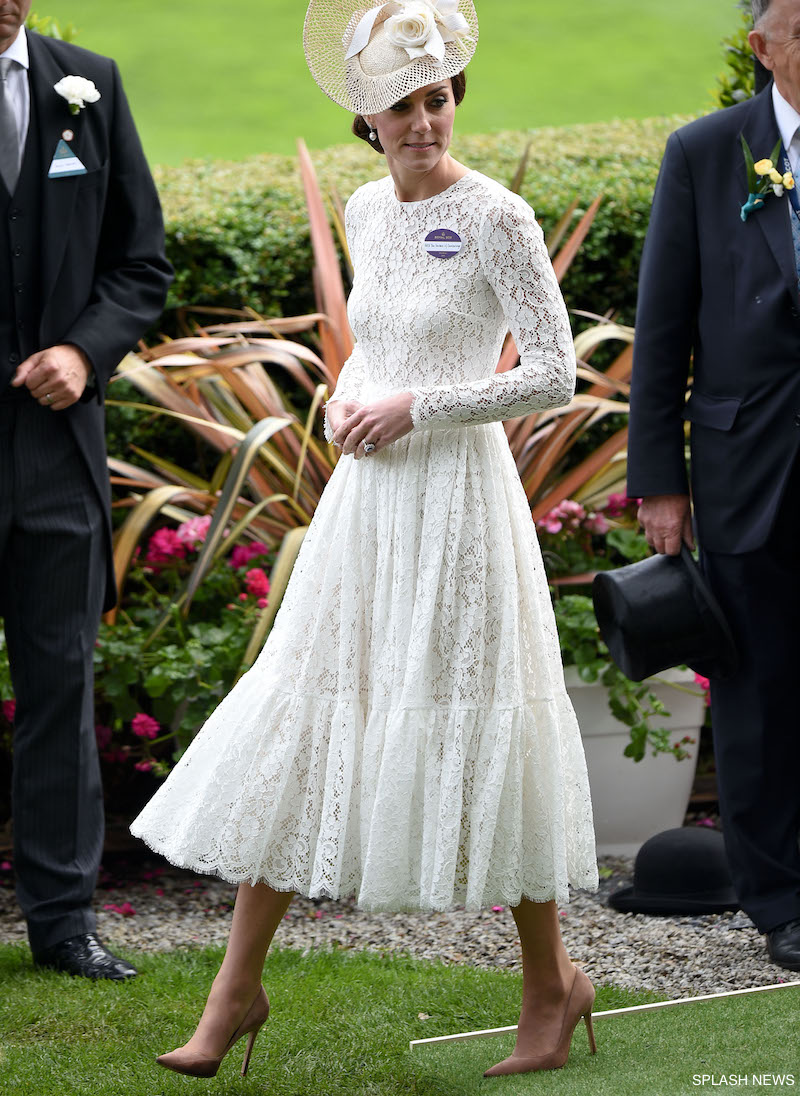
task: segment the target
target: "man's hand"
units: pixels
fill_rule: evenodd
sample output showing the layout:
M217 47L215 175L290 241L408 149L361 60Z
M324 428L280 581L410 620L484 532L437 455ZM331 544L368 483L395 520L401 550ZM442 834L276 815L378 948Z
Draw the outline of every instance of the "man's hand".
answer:
M644 530L647 541L658 554L679 555L683 541L693 550L694 539L691 521L691 509L689 496L684 494L679 495L657 495L643 498L638 511L638 519Z
M375 446L368 455L372 455L412 431L413 425L410 411L414 396L409 392L402 392L397 394L379 399L367 405L359 405L354 412L346 416L334 433L334 444L341 445L343 454L352 454L356 460L365 456L362 442L367 442Z
M84 352L74 345L62 344L33 354L19 365L11 382L14 387L26 385L35 399L42 405L56 411L65 409L78 401L84 390L92 370L91 364Z

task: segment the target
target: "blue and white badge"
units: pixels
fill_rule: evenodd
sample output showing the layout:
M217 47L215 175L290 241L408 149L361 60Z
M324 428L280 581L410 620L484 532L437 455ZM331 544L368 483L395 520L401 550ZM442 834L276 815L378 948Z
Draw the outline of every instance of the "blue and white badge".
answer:
M83 164L63 138L59 141L48 172L48 178L52 179L87 174L87 170Z
M431 257L439 259L448 259L457 255L463 249L463 242L461 238L455 231L445 228L440 228L432 231L425 237L424 244L425 249Z

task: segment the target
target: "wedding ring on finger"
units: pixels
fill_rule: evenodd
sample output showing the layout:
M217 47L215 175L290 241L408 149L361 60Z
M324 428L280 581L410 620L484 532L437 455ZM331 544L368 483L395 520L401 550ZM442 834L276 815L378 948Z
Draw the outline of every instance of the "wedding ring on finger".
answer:
M51 393L47 393L44 398L45 401L47 405L49 405L53 403L54 398Z
M365 441L363 444L364 455L368 455L376 449L376 445Z

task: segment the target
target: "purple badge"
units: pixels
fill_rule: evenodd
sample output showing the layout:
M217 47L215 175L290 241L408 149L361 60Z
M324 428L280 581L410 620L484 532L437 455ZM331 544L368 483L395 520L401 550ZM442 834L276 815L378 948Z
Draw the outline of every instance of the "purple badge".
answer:
M456 256L461 250L464 244L461 238L455 231L444 228L440 228L432 231L425 237L424 245L425 249L431 257L439 259L446 259Z

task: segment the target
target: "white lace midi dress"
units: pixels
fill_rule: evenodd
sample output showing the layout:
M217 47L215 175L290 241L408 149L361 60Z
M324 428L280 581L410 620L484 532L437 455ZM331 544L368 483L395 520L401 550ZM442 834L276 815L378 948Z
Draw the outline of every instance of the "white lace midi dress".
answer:
M130 829L173 863L235 882L258 881L313 897L355 895L361 908L377 910L476 908L528 899L568 902L569 885L594 889L597 877L590 798L580 733L565 688L553 612L531 515L501 421L569 401L576 365L566 311L533 212L524 201L478 172L472 172L427 201L400 203L389 178L359 188L347 205L347 233L356 272L348 310L357 345L342 372L333 398L369 401L394 391L414 391L413 430L390 446L358 461L342 455L316 509L276 620L259 659L213 713L172 772ZM517 369L495 375L495 367L509 326L522 356Z

